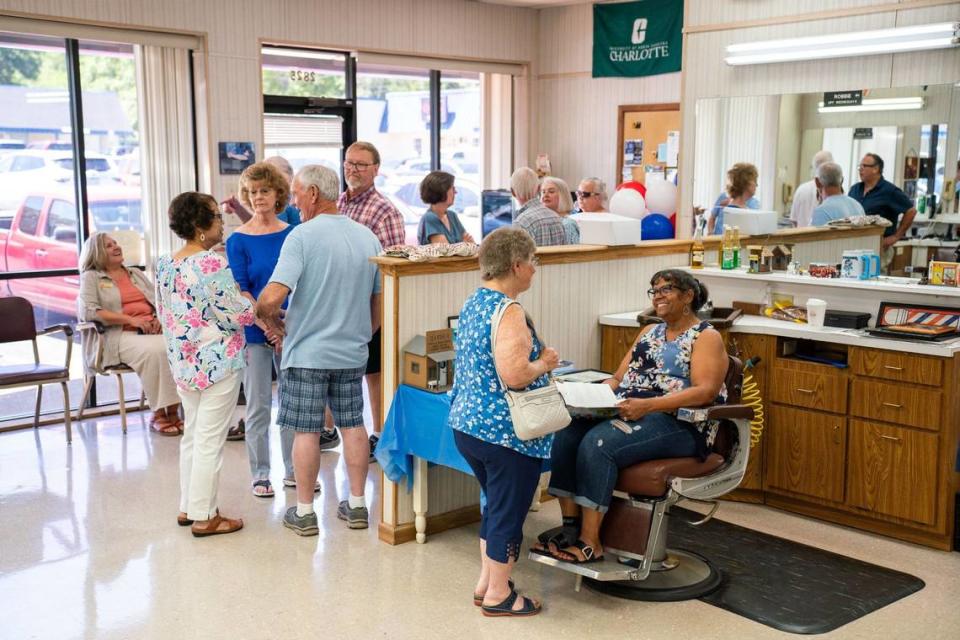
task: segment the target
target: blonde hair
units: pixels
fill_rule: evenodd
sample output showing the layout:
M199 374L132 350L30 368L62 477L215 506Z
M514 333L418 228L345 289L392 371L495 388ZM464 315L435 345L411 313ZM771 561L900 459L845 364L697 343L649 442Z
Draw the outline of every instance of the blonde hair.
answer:
M750 182L756 182L758 179L758 170L752 163L735 163L727 173L727 177L726 194L732 198L736 198L744 194L748 187Z
M282 212L287 205L290 194L290 188L289 181L277 167L267 162L258 162L247 167L240 176L240 202L252 210L248 186L249 182L264 182L270 188L277 192L276 213Z
M574 207L573 201L571 196L569 187L565 181L556 177L548 176L543 179L543 185L549 183L556 187L559 192L558 213L562 215L568 214ZM541 192L543 187L541 185Z
M80 261L80 271L102 271L106 269L108 261L108 255L106 249L106 241L110 236L105 232L95 232L88 237L83 246Z

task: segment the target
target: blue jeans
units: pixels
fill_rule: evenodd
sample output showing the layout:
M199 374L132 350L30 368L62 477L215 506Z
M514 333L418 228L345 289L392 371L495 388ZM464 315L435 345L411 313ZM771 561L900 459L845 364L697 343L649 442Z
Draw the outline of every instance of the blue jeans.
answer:
M279 359L270 344L246 344L247 366L245 370L243 383L246 400L246 431L245 438L253 481L268 479L270 474L270 434L272 402L272 370L275 362L279 372ZM293 433L281 429L280 436L281 450L286 478L294 478L292 455Z
M620 469L643 461L664 458L696 456L698 451L698 434L692 426L677 420L672 414L652 413L637 421L625 421L633 430L628 434L613 426L609 420L576 419L566 428L555 434L551 452L551 477L548 492L555 496L573 499L578 505L605 513L608 509Z

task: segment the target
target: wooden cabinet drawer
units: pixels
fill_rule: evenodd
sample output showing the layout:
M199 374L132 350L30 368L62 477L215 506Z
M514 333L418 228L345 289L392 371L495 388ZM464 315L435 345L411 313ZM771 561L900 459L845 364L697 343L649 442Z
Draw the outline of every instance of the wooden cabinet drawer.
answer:
M943 365L942 358L922 356L908 353L885 351L874 349L855 348L851 350L851 367L854 374L896 381L902 381L938 387L942 385Z
M774 405L770 408L768 428L764 435L766 449L765 476L765 488L778 489L843 503L844 497L844 474L846 454L846 417L838 416Z
M603 325L601 329L601 369L612 373L616 371L624 357L631 348L641 329L637 327L624 327Z
M851 419L850 424L847 487L848 505L929 525L936 524L937 473L937 435L893 426Z
M800 370L777 368L769 383L771 399L776 402L837 413L847 413L847 378L841 374L830 372L799 369ZM783 362L778 360L777 365Z
M940 431L941 392L935 390L859 379L855 379L852 384L851 403L851 414L860 417L867 418L936 431Z

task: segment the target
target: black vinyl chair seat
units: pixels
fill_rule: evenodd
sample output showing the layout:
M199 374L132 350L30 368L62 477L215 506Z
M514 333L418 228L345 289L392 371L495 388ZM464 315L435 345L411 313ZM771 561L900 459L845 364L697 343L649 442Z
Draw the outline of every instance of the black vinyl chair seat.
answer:
M49 381L64 379L69 379L69 370L61 366L38 364L25 364L23 365L12 365L0 366L0 386L13 385L20 385L32 382Z

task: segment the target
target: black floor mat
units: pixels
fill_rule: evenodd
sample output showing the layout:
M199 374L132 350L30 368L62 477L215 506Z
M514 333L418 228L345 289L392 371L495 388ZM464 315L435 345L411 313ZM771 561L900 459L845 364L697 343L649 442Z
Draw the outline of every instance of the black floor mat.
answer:
M715 519L700 527L692 527L685 521L700 517L695 513L674 507L670 523L669 546L694 551L708 558L723 574L723 583L717 590L701 600L779 630L800 634L818 634L833 630L923 588L926 584L917 577L762 533Z

